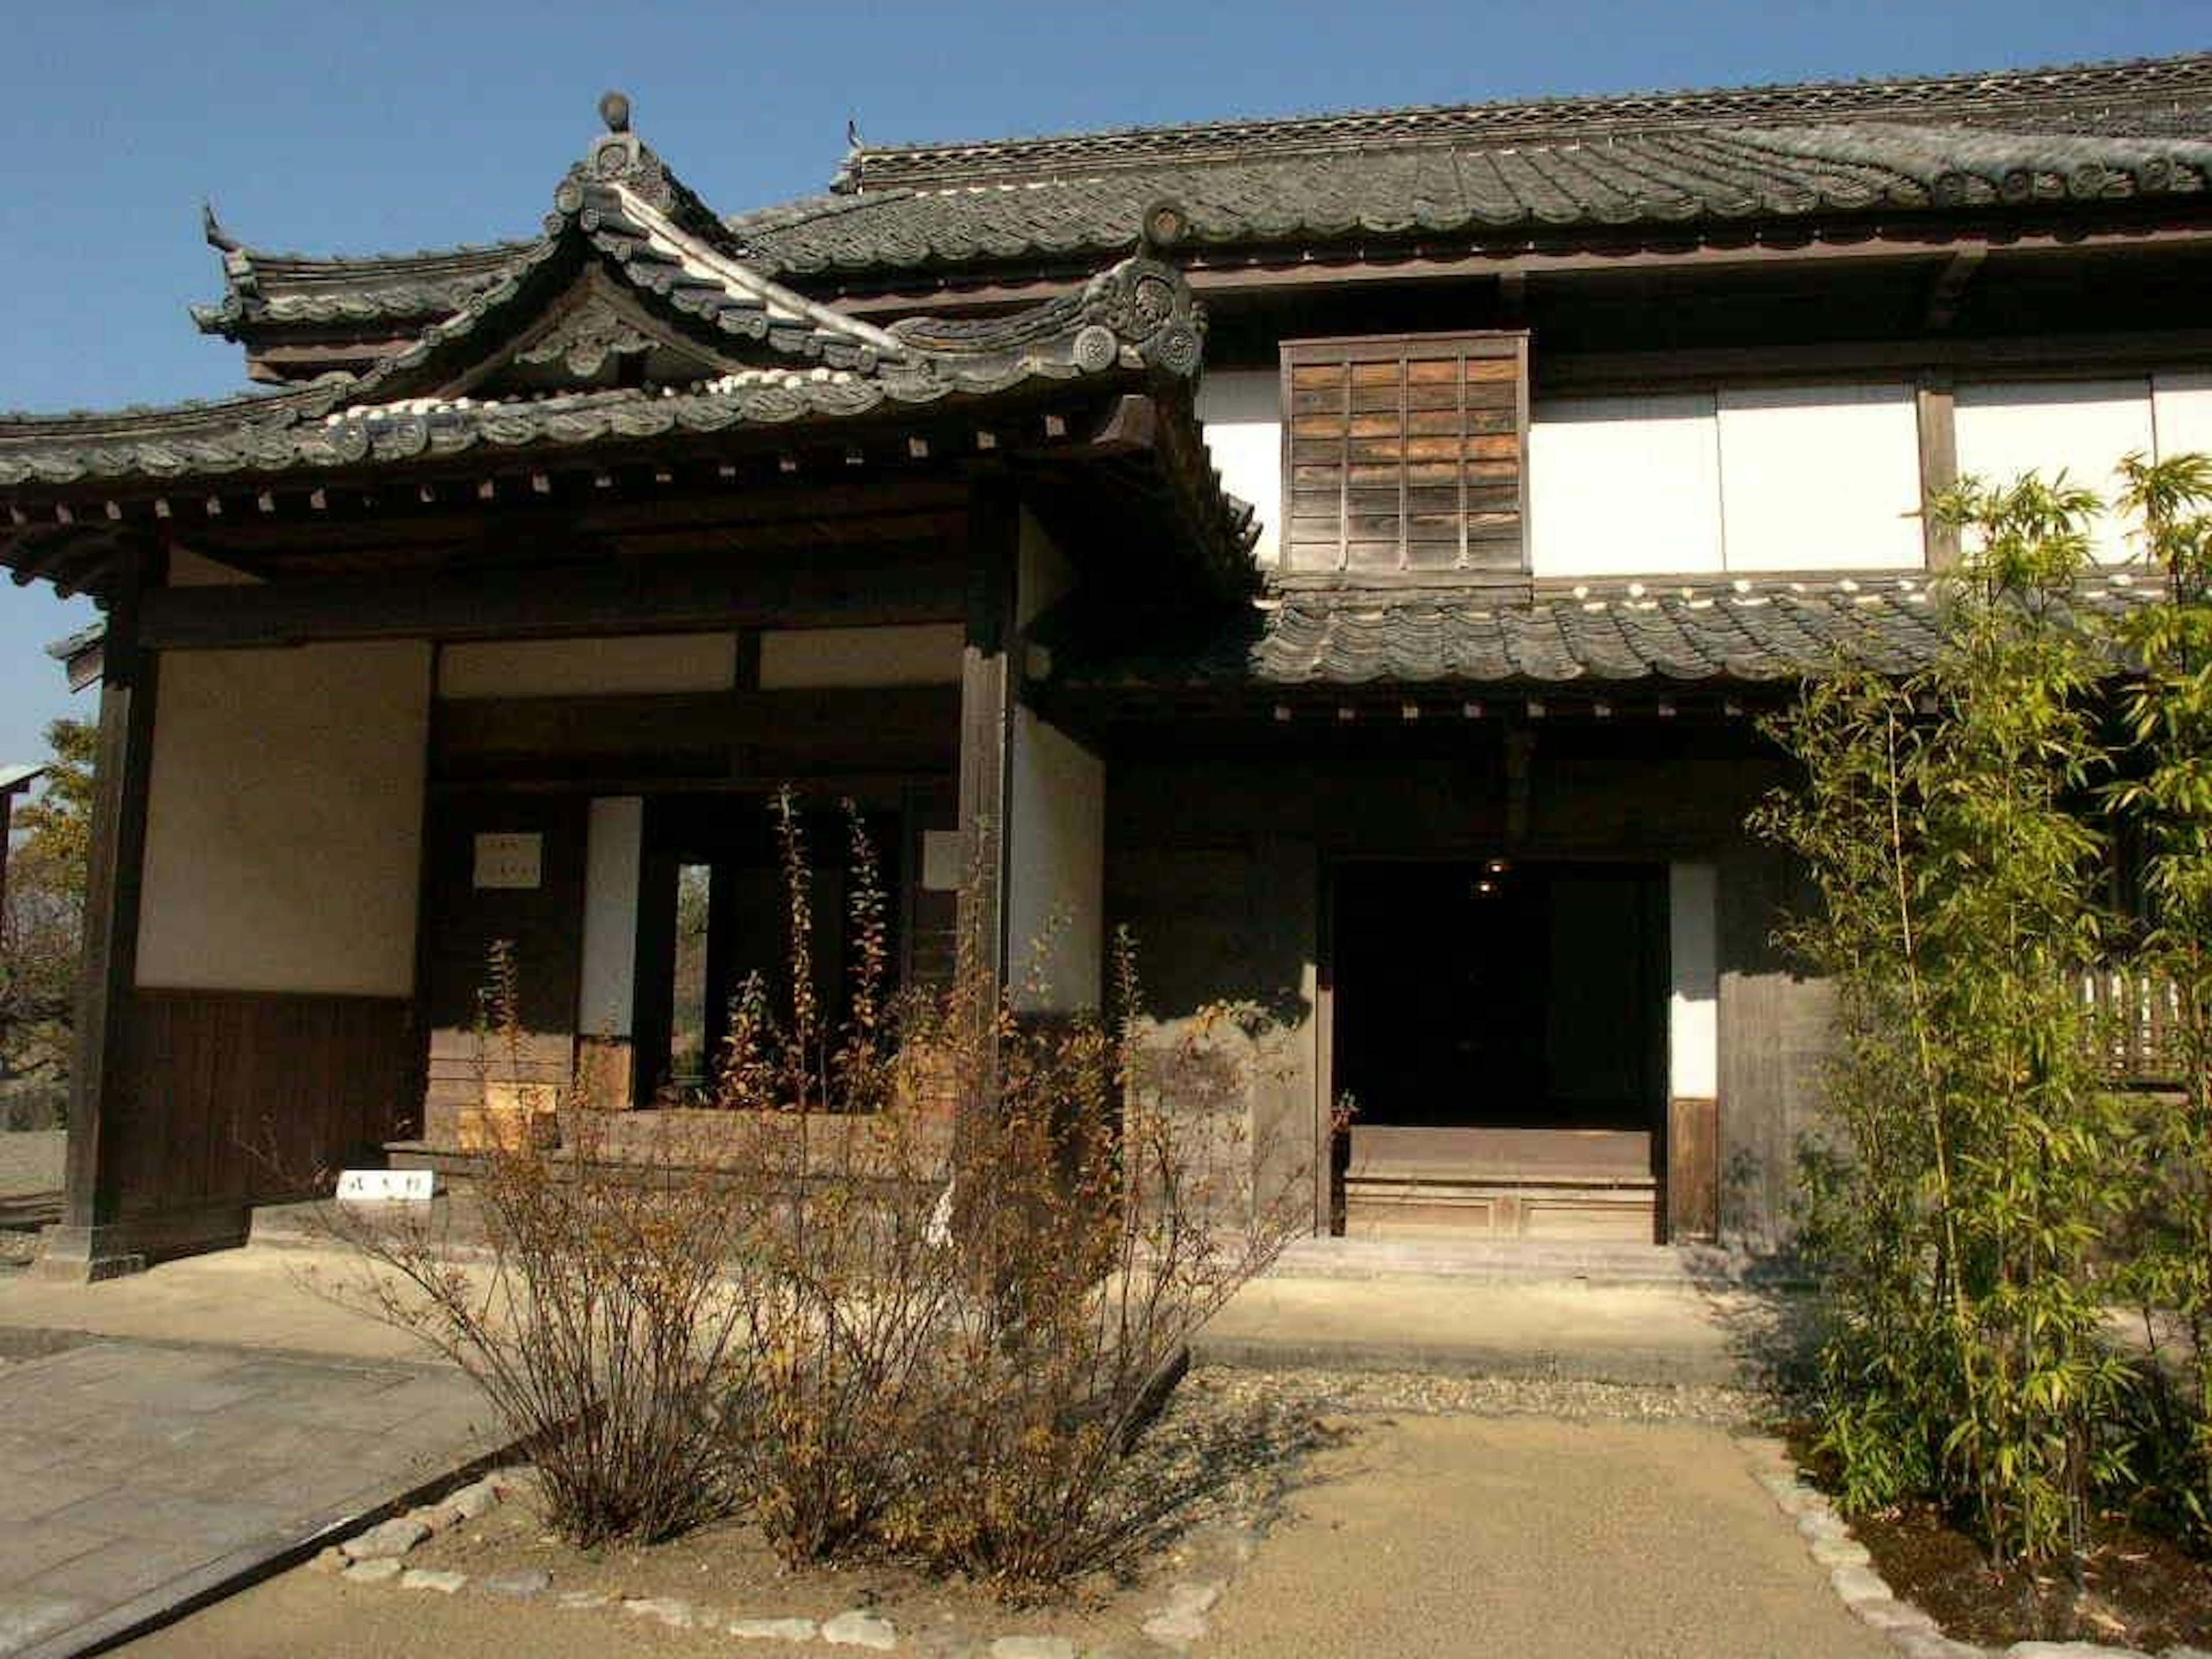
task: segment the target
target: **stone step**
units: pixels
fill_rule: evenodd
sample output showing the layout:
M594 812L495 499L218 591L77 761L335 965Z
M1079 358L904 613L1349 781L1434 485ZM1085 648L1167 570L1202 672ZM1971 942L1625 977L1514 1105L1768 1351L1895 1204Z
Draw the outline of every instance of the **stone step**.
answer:
M1709 1285L1771 1285L1795 1282L1795 1270L1782 1259L1712 1245L1659 1245L1599 1242L1391 1237L1302 1238L1286 1249L1268 1275L1279 1279L1458 1279L1478 1283Z

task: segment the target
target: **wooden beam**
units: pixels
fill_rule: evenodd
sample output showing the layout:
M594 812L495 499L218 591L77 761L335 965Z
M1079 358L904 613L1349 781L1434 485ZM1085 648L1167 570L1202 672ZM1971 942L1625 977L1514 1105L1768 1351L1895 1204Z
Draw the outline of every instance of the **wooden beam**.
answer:
M441 700L431 775L443 781L500 763L547 777L583 767L639 774L661 770L696 777L744 775L762 769L745 757L764 755L779 775L822 769L886 769L897 763L920 768L950 765L957 739L960 708L957 687L942 686L860 687L763 691L756 689L716 693Z
M1948 328L1954 320L1965 293L1988 256L1986 246L1970 246L1956 248L1930 285L1923 306L1922 327L1926 332L1940 332Z
M1017 679L1012 653L1015 642L1020 507L1011 480L1003 476L986 475L975 481L967 537L969 568L959 725L958 810L969 878L960 894L958 933L986 980L993 1000L1005 983L1010 958L1006 933L1013 726Z
M1955 427L1955 393L1950 375L1936 370L1921 375L1916 395L1918 434L1923 556L1929 570L1954 568L1960 559L1960 540L1957 528L1939 523L1932 507L1936 496L1956 483L1959 476Z
M1997 371L2010 376L2064 378L2101 370L2127 371L2212 363L2212 329L2169 329L1985 339L1938 337L1610 353L1537 353L1532 362L1532 374L1539 392L1628 391L1730 380L1823 380L1842 375L1891 374L1905 379L1922 368Z
M143 1267L121 1228L122 1134L135 1103L122 1097L127 1083L160 659L135 645L142 600L166 580L167 552L135 544L124 550L111 603L100 700L65 1167L63 1222L49 1234L39 1268L43 1277L94 1279Z
M1184 262L1186 276L1197 295L1285 293L1369 283L1444 281L1528 272L1554 274L1643 269L1693 268L1706 270L1796 265L1924 262L1962 246L2034 255L2142 248L2166 251L2212 247L2212 226L2115 223L2105 227L2024 231L1954 222L1917 224L1902 220L1894 224L1832 228L1825 240L1817 228L1775 228L1769 240L1703 243L1682 235L1656 234L1640 246L1612 232L1613 243L1555 236L1541 246L1531 238L1475 246L1470 235L1392 246L1332 244L1209 255L1196 251ZM928 280L871 292L836 289L838 308L855 315L969 314L1022 308L1078 290L1091 273L1086 266L1061 276L1022 279Z
M844 561L606 565L588 568L392 578L277 581L255 586L164 589L146 594L137 622L142 641L156 649L240 648L340 641L506 639L955 620L963 614L966 591L957 563L874 556Z

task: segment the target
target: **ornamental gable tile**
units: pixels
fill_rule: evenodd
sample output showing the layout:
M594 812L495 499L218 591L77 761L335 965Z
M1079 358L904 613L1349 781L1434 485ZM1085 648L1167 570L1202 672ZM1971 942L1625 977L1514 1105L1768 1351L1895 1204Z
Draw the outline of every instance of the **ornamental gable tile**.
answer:
M276 394L112 414L0 417L0 488L275 475L434 459L476 448L572 446L855 416L879 408L991 398L1025 383L1118 375L1128 385L1194 377L1202 360L1205 318L1177 269L1146 252L1127 252L1073 294L1026 312L979 322L911 320L889 331L801 295L760 272L744 246L629 129L627 102L612 94L601 106L609 130L561 182L543 234L458 307L368 371ZM1219 510L1249 546L1250 513L1223 499Z

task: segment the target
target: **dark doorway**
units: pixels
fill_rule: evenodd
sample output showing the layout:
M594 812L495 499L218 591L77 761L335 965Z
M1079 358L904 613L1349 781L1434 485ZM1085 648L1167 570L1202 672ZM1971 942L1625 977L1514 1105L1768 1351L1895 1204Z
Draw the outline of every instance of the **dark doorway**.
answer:
M774 806L757 796L703 795L653 799L647 805L640 923L638 1098L672 1104L700 1098L711 1086L714 1065L728 1031L731 1004L750 976L758 975L778 1019L787 1018L792 1005L790 933L792 910ZM853 927L850 824L839 810L803 812L799 829L809 866L811 981L817 1006L833 1024L844 1017ZM879 810L862 817L876 861L889 963L900 962L902 813Z
M1457 1222L1522 1235L1539 1214L1602 1236L1650 1237L1664 1148L1667 976L1663 866L1498 860L1345 864L1335 873L1332 957L1335 1088L1357 1105L1346 1196L1425 1225Z

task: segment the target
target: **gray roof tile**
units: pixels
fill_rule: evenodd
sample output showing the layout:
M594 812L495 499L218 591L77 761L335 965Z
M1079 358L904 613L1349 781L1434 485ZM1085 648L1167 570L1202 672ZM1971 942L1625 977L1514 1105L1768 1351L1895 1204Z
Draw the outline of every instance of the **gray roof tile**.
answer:
M1923 574L1829 580L1618 585L1510 598L1476 590L1291 589L1272 593L1195 648L1176 654L1073 656L1054 675L1064 684L1100 690L1250 687L1288 693L1369 687L1587 687L1753 684L1799 678L1851 656L1887 672L1907 673L1929 663L1942 641L1941 586ZM2081 611L2112 616L2143 601L2152 591L2122 573L2101 573L2081 585L2072 601Z
M1194 248L1620 231L1974 209L2001 212L2202 195L2212 173L2212 53L2051 70L1419 108L986 142L855 149L831 192L729 217L725 228L757 270L791 280L867 277L926 269L1098 259L1131 246L1147 208L1170 199L1187 210ZM466 303L527 251L528 243L345 260L264 253L226 240L226 297L195 313L204 328L228 334L434 319Z

